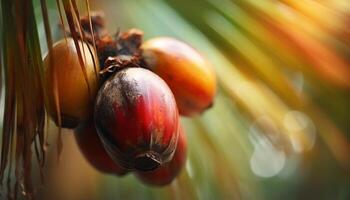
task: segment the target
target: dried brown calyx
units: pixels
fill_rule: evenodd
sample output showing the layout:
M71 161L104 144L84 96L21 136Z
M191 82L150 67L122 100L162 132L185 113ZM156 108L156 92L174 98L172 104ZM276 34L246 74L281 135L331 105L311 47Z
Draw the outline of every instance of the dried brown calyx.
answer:
M103 38L96 42L98 56L100 61L101 73L104 76L108 76L108 74L113 73L117 70L126 67L140 67L141 63L140 61L141 56L141 52L140 47L142 43L143 33L142 31L136 29L132 29L123 33L118 31L115 35L115 37L107 36Z
M96 12L94 12L90 12L90 15L86 15L81 17L80 19L80 23L82 28L82 31L84 31L86 35L86 39L91 43L93 43L93 38L92 36L91 29L92 27L92 31L95 38L96 39L109 35L106 29L105 28L105 16L103 12L94 11ZM90 23L89 16L91 20L91 25L90 27Z
M81 16L80 20L81 26L84 33L82 34L85 41L91 44L95 44L101 70L100 73L104 79L110 76L109 75L122 68L129 67L139 67L142 65L141 60L141 52L140 47L142 43L143 37L143 32L137 29L132 29L128 31L124 32L120 32L119 30L113 35L108 34L108 32L105 27L105 18L103 12L91 12L90 15Z

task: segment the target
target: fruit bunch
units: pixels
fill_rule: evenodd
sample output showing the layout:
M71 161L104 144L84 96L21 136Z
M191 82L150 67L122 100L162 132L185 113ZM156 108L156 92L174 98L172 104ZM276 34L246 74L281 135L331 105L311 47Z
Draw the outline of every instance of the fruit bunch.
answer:
M70 38L56 42L44 60L47 86L48 100L47 108L48 112L57 125L67 128L75 128L75 136L79 147L89 163L102 172L120 175L133 171L142 182L154 185L165 185L171 182L179 173L186 160L187 141L184 131L180 124L179 115L188 116L194 116L201 113L212 105L216 89L215 74L206 60L195 50L185 43L172 38L158 37L142 43L142 32L135 29L122 33L118 32L113 36L108 34L104 26L104 17L99 14L91 14L92 30L90 24L90 18L82 17L80 21L84 37L77 41Z

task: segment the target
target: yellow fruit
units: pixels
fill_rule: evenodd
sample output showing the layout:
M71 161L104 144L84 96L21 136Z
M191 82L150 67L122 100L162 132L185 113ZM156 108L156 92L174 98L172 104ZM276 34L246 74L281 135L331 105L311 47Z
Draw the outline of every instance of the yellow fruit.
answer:
M207 108L211 106L216 92L216 76L209 62L200 54L194 49L184 42L172 38L162 37L158 37L145 42L142 46L142 56L147 66L146 67L164 79L171 89L174 95L181 115L190 116L201 113Z
M77 51L74 42L73 38L67 38L67 41L63 39L54 44L52 51L48 53L44 60L44 61L47 95L48 95L48 106L47 110L57 125L58 123L58 118L55 100L55 77L57 81L57 89L62 127L71 128L75 127L82 121L84 121L89 118L93 110L93 102L98 89L98 72L99 66L96 62L96 68L97 72L95 71L94 60L97 62L97 57L98 56L90 54L89 47L92 53L94 48L85 43L79 42L80 49L85 65L84 69L80 64ZM86 71L86 80L85 78L83 69ZM50 56L52 56L52 62L50 65Z

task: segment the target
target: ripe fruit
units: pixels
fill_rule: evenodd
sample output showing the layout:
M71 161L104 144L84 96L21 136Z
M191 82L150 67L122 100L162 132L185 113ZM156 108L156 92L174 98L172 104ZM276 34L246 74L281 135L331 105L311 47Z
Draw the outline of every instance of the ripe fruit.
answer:
M142 56L148 68L164 79L171 89L174 95L181 115L190 116L203 112L207 108L211 106L216 92L216 79L215 74L209 63L194 49L185 43L172 38L162 37L157 38L145 42L141 47L143 51Z
M145 172L136 172L136 176L142 181L147 184L159 186L166 185L172 182L175 178L180 172L186 161L186 157L187 145L186 136L181 126L180 125L179 132L179 137L176 150L173 159L159 168L153 171Z
M56 75L60 113L62 121L62 127L72 128L77 126L79 122L86 120L91 114L93 106L92 103L98 88L98 82L93 61L93 55L91 55L87 44L79 43L83 59L85 59L85 66L87 78L89 85L88 85L84 76L84 73L79 62L77 51L72 38L68 38L67 41L62 40L54 44L52 51L45 57L44 61L48 99L48 112L57 124L58 124L55 101L55 97L54 93L55 89L54 82ZM54 60L51 66L50 64L50 54ZM94 56L95 61L97 61L95 54ZM90 45L90 51L92 49Z
M97 95L94 114L96 127L105 148L114 161L118 162L121 166L127 169L136 169L142 171L153 170L171 159L175 150L178 137L178 112L175 100L171 91L164 81L154 73L142 68L125 68L116 73L106 81L100 89Z
M127 171L114 162L109 156L105 150L95 128L93 120L89 120L89 121L78 126L75 130L75 137L78 145L82 153L88 162L96 169L102 172L115 174L120 176L125 175Z

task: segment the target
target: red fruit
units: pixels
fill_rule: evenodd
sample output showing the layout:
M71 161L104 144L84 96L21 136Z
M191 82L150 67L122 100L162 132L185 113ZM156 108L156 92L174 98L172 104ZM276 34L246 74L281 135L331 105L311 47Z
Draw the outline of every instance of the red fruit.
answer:
M139 68L128 68L120 71L115 74L104 83L97 96L95 107L95 122L98 133L103 142L105 148L114 161L118 162L123 167L129 169L136 169L142 171L153 170L171 159L175 150L178 136L178 112L175 100L171 91L164 81L155 74L145 69Z
M105 150L95 128L94 124L92 120L88 122L80 125L75 129L75 137L78 145L82 153L88 162L98 170L105 173L110 173L115 174L120 176L125 175L127 171L114 162L109 156Z
M187 146L186 136L181 126L180 125L179 133L179 137L176 150L173 158L170 162L166 163L162 166L154 171L144 172L136 172L136 176L143 182L147 184L158 186L161 186L166 185L172 182L177 176L178 175L185 164L186 160L186 156Z
M209 62L199 53L189 45L181 41L172 38L162 37L158 37L145 42L142 46L142 55L147 67L162 78L170 87L175 97L180 114L187 116L192 116L201 113L213 104L213 100L216 92L216 76Z

